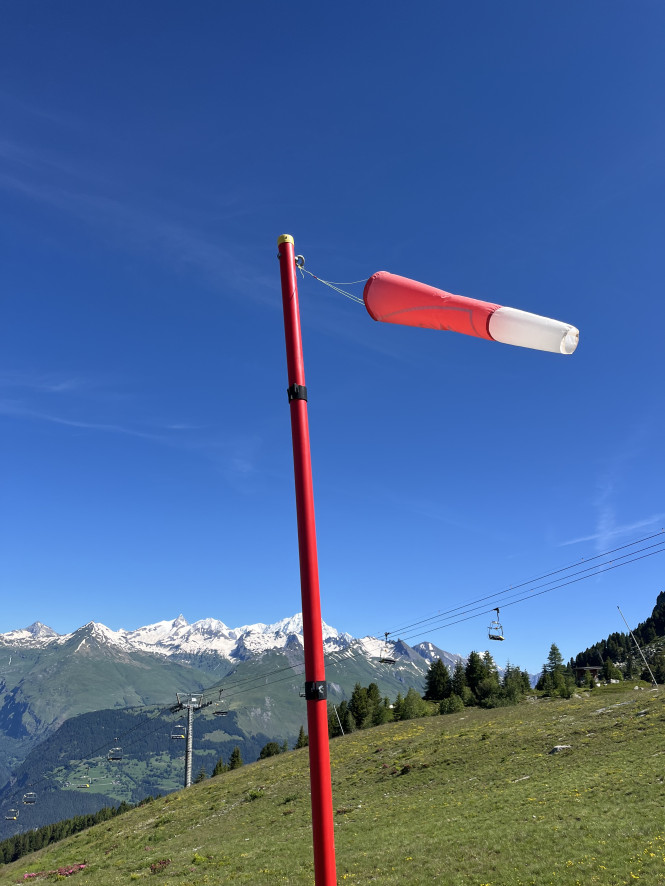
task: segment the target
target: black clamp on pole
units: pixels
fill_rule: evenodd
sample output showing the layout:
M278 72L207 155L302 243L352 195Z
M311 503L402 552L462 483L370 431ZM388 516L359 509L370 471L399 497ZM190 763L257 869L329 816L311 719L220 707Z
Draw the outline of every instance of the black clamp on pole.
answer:
M305 697L307 701L313 700L314 701L327 700L327 683L324 681L305 681Z
M307 387L304 385L293 384L287 389L287 393L289 402L296 400L302 400L307 401Z

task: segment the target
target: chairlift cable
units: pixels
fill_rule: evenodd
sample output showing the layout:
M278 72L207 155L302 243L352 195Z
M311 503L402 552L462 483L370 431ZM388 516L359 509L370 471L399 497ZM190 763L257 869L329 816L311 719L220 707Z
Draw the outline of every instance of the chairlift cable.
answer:
M600 564L595 565L541 584L532 586L529 590L527 598L519 595L525 592L517 592L507 599L511 600L514 596L518 596L517 603L530 597L539 595L532 592L554 585L550 590L555 590L559 587L563 587L570 582L563 582L563 578L570 578L588 573L590 574L582 577L590 577L609 570L600 568L613 563L617 560L625 560L627 562L615 564L618 566L626 565L640 558L633 555L655 548L660 548L652 553L665 552L665 540L654 545L650 545ZM480 614L491 612L480 605L473 605L476 601L471 602L432 617L426 621L433 622L443 622L439 624L429 624L426 630L438 630L457 615L464 615L476 611ZM400 632L400 637L405 639L415 634ZM513 605L504 599L501 606ZM416 622L412 624L413 629L424 622ZM481 598L481 602L496 596L489 595L489 597ZM634 559L626 560L629 556Z
M651 552L622 563L614 563L613 565L603 564L606 568L598 568L596 572L563 582L554 587L539 591L538 593L529 594L519 599L501 605L504 607L513 606L526 601L576 583L583 581L601 574L621 567L629 564L664 552L665 548L660 550ZM465 616L438 626L428 627L425 632L414 632L413 634L401 636L401 639L415 639L419 637L427 636L433 632L476 618L493 610L489 610L482 613L477 613Z
M497 591L457 607L443 611L389 631L389 634L398 634L417 626L464 609L468 606L491 599L495 599L504 594L513 592L522 587L563 572L567 572L583 562L587 563L608 556L621 550L641 544L663 535L665 531L662 529L658 532L644 537L627 544L616 547L591 557L583 558L567 566L559 568L514 585L508 587L501 591Z
M624 561L619 563L613 560L560 577L570 579L565 581L557 580L533 587L526 595L514 600L502 603L503 608L512 606L601 574L658 554L665 551L665 541L631 552L616 559ZM426 636L430 633L479 617L495 609L476 612L471 608L460 606L412 623L399 630L403 631L442 619L446 623L431 625L421 631L400 635L400 639L406 640ZM270 685L292 679L296 675L289 674L276 680L268 680L268 678L289 671L303 670L304 662L299 663L240 680L234 684L223 686L222 690L226 698L236 697L254 689L263 682ZM116 741L122 740L122 747L130 747L140 739L127 742L125 738L135 731L143 728L152 720L170 711L170 704L156 709L153 714L144 719L116 737ZM523 582L497 593L479 598L471 604L482 602L525 586L535 581L568 571L579 564L578 560L576 563L550 572L530 581ZM664 533L661 531L586 559L584 562L595 560L655 538ZM199 693L202 698L214 691L220 692L221 680ZM88 760L100 755L108 747L108 741L89 753ZM35 787L50 780L42 776L29 786ZM326 659L334 659L340 654L337 650L325 656ZM82 762L81 760L62 768L72 770ZM154 705L144 706L138 705L125 710L140 710ZM157 723L156 727L147 734L152 734L162 727L162 723ZM450 620L454 612L461 616ZM399 631L397 630L387 632L389 636Z

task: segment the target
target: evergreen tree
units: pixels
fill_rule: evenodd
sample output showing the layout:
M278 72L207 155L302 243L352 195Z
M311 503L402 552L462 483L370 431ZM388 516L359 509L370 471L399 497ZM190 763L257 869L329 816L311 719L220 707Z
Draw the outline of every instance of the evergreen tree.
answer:
M486 675L481 679L476 689L476 696L480 704L485 707L495 707L501 700L500 683L498 671L489 651L486 651L482 658L483 667Z
M546 695L559 695L563 697L571 697L574 686L574 678L571 674L566 672L563 662L563 658L557 645L552 642L547 660L543 666L541 675L536 687Z
M463 699L465 694L463 689L467 688L467 684L464 665L461 660L458 660L453 673L451 681L451 689L454 694Z
M559 649L555 643L552 643L548 656L547 662L544 668L547 672L553 675L563 670L563 658Z
M198 774L194 780L194 783L197 784L203 782L207 778L207 774L205 769L206 768L202 766Z
M651 665L651 669L655 679L658 684L662 684L665 683L665 654L661 650L652 660Z
M301 725L296 744L295 745L295 749L303 748L308 746L308 737L304 730L304 726Z
M358 728L365 728L365 724L370 713L370 706L368 698L368 692L367 688L361 686L360 683L356 683L349 703L349 707Z
M328 730L330 738L341 736L342 733L347 734L356 730L356 723L346 700L342 700L341 704L336 708L331 704L329 704L328 711Z
M547 696L553 695L555 688L552 675L547 671L544 668L536 685L536 689L537 689Z
M439 709L439 713L442 714L454 713L462 711L465 707L464 702L461 697L453 693L447 698L440 702Z
M362 725L362 728L368 728L371 726L377 725L376 720L382 701L378 686L375 682L371 682L367 688L367 699L368 711L365 720Z
M393 713L394 719L398 721L405 718L402 716L404 708L404 699L401 693L402 692L398 692L397 697L394 703L393 708Z
M243 761L240 749L238 746L235 746L230 756L228 765L230 770L233 770L239 768L243 765Z
M384 697L375 712L372 725L377 726L382 725L393 720L393 713L388 696Z
M328 735L330 739L340 736L342 734L338 720L339 711L330 701L328 704Z
M415 719L427 715L428 709L420 695L415 689L410 687L400 707L400 714L398 719L403 720Z
M612 680L621 680L623 675L608 655L603 664L602 675L606 682L610 682Z
M495 662L489 650L484 652L482 657L486 672L488 677L494 679L499 682L498 670Z
M425 689L424 700L439 701L448 697L451 693L451 679L448 669L439 657L437 660L430 665L425 680Z
M260 754L258 759L265 759L272 756L279 755L281 751L280 746L277 742L273 741L269 742L261 749Z
M347 705L341 716L341 720L345 735L354 731L358 728L355 720L353 715Z
M466 682L473 695L476 696L478 686L483 679L488 676L486 668L480 655L473 650L469 655L466 666L465 671Z
M507 663L502 682L502 695L506 702L510 704L515 704L522 698L529 687L529 680L527 674L526 689L524 682L524 673L519 670L519 668L514 667Z
M228 765L224 762L222 758L220 757L217 762L214 768L212 773L212 777L215 777L228 771Z

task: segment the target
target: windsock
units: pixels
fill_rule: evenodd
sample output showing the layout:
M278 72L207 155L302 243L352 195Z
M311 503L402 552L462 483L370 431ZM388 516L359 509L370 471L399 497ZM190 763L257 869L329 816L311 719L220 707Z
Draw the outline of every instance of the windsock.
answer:
M572 354L579 343L579 330L572 325L524 311L450 293L404 277L381 271L371 276L365 285L363 295L366 308L372 318L378 321L441 330L449 330L508 344L564 354Z

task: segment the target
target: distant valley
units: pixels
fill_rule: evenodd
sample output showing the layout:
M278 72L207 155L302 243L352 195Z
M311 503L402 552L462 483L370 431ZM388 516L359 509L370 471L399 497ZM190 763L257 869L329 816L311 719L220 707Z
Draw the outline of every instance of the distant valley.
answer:
M63 636L41 623L0 635L0 785L0 809L13 805L29 790L39 794L39 802L22 808L22 829L63 817L93 811L102 805L136 801L146 795L171 791L183 785L183 743L171 740L172 727L183 717L170 711L178 694L198 693L207 705L195 715L193 770L205 769L209 775L217 760L239 747L246 761L254 760L267 740L292 743L306 720L305 701L301 696L304 680L302 617L298 614L278 622L230 628L217 619L204 619L190 624L181 616L130 631L114 631L94 621ZM378 683L381 694L393 698L413 687L421 691L429 664L440 657L451 669L461 657L426 643L411 647L399 640L392 649L395 665L379 662L383 641L372 637L356 638L323 624L329 699L334 705L349 697L355 684ZM106 759L109 748L121 744L125 747L122 761L114 764ZM16 824L0 818L0 837L16 831Z

